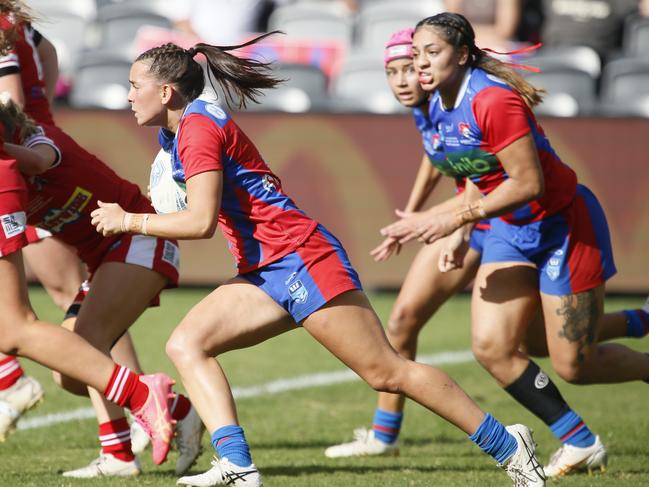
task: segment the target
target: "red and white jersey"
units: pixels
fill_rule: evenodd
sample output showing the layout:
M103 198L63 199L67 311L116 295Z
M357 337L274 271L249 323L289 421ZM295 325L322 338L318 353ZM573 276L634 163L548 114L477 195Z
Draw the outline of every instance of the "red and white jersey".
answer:
M17 37L14 47L4 55L0 56L0 77L13 74L20 74L25 101L24 110L29 116L36 120L38 124L55 125L49 103L46 96L41 63L37 50L37 46L42 36L31 25L22 23L15 26L11 15L0 15L0 27L5 30L16 28Z
M0 257L19 251L28 244L26 233L26 218L25 209L27 205L27 190L24 180L18 170L16 161L0 150Z
M144 213L154 213L151 203L142 195L138 186L121 178L111 169L96 157L85 150L59 128L54 126L43 126L46 137L38 136L41 143L48 143L60 152L61 158L58 165L39 175L26 178L29 192L29 201L27 207L27 219L29 224L48 231L76 249L81 259L88 265L91 270L97 267L102 257L113 245L117 245L120 236L102 237L91 223L90 213L97 208L97 201L116 202L126 211ZM24 145L31 145L29 141Z

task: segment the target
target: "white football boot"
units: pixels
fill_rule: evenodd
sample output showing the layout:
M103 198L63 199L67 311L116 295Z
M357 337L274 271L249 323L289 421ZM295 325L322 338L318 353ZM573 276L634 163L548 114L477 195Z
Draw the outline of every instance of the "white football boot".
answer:
M520 424L506 426L506 430L513 435L517 443L517 451L500 467L504 468L509 476L513 481L515 487L545 487L545 476L543 470L536 457L535 452L536 445L533 439L532 434L529 428Z
M594 469L605 473L608 460L608 455L606 449L601 441L599 436L596 436L595 442L590 447L578 447L566 444L563 444L551 457L548 465L544 467L545 474L548 478L564 476L573 471L587 470L590 474Z
M38 405L42 401L44 394L43 388L39 382L32 377L23 375L11 386L4 390L0 391L0 403L4 403L0 408L0 442L4 441L7 435L13 431L17 422L21 415Z
M212 468L206 472L198 475L183 477L177 480L177 485L201 487L208 487L222 485L226 485L234 487L263 487L261 476L254 464L245 467L241 467L231 463L225 457L221 459L216 458L211 462Z
M150 443L150 439L148 435L141 425L136 421L132 420L130 424L130 429L131 445L133 453L137 455L143 452L149 447Z
M177 448L179 453L176 465L176 475L182 475L194 464L201 451L201 441L203 433L205 429L201 419L192 405L186 417L177 422L175 439Z
M398 442L390 443L386 443L376 438L373 430L369 430L365 428L359 428L354 430L354 441L332 446L325 450L325 456L332 458L339 458L359 456L399 456L399 450Z
M91 478L117 476L123 477L139 475L142 470L137 458L130 462L119 460L109 453L100 453L100 456L94 460L87 466L78 469L67 471L62 474L64 477L77 478Z
M0 401L0 442L4 442L9 434L15 430L16 424L20 417L20 413L16 410L8 403L4 401Z

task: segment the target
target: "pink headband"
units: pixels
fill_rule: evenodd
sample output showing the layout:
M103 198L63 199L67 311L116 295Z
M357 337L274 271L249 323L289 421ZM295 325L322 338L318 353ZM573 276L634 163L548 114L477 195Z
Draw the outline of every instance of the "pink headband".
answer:
M405 58L412 58L412 40L414 32L414 28L408 28L399 31L393 34L385 47L384 58L385 67L390 62L396 59Z

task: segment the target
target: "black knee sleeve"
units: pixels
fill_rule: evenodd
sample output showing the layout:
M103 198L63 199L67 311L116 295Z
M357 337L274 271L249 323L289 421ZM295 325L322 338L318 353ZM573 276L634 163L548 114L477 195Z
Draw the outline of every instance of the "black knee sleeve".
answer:
M541 419L545 424L550 425L554 423L570 409L557 388L551 380L531 359L528 366L520 377L511 384L504 388L511 396L527 409Z

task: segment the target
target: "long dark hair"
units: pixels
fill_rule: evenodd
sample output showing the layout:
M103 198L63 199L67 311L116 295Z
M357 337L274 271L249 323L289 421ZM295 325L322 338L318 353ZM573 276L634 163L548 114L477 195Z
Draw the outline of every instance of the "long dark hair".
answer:
M202 93L205 83L202 67L194 60L194 56L199 53L204 55L207 60L208 74L211 85L215 80L222 89L228 106L246 107L248 100L259 104L258 97L262 94L261 89L273 88L283 81L270 75L271 64L248 58L238 57L228 52L254 44L267 37L281 31L273 31L257 37L243 44L231 46L216 46L200 42L188 50L171 43L150 49L138 56L135 62L145 61L150 63L149 71L161 82L174 84L178 92L188 101L192 101Z
M433 29L454 47L467 46L469 53L469 66L477 67L500 78L508 85L517 92L530 107L534 107L542 101L544 90L538 88L529 83L525 78L506 64L491 56L476 46L474 30L470 23L463 15L454 13L444 12L424 19L418 22L415 30L425 26Z

